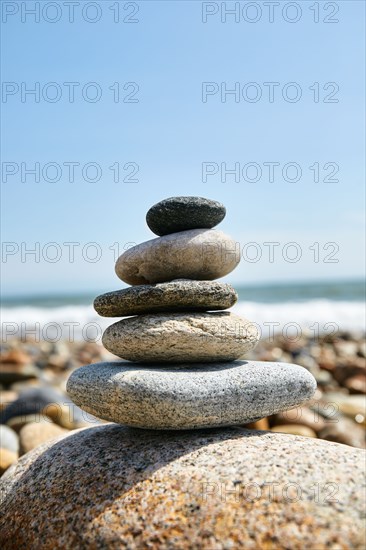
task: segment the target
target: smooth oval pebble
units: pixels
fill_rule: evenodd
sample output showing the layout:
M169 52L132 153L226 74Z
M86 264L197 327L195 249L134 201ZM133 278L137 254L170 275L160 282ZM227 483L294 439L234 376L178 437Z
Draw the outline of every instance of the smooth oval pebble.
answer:
M49 440L57 438L61 435L66 435L70 433L70 431L59 426L51 422L44 421L29 423L22 427L19 434L20 456L30 451L36 447Z
M116 317L141 314L173 311L197 311L229 309L237 300L237 293L230 284L212 281L176 280L168 283L162 283L154 285L137 285L121 290L106 293L97 297L94 301L94 308L101 315L107 317Z
M204 364L181 365L165 367L164 365L133 365L126 363L99 363L82 367L72 373L67 383L67 391L74 402L87 412L106 420L135 427L157 429L185 429L243 424L295 407L311 398L316 388L316 380L305 368L290 364L249 361L236 361L230 364L218 363L211 366Z
M18 457L18 453L16 452L10 451L9 449L3 448L0 445L0 476L2 476L5 471L13 464L17 461Z
M256 325L247 320L229 312L217 313L186 313L150 314L127 318L117 322L108 327L103 334L102 341L105 348L112 353L124 359L141 362L152 362L156 361L171 362L201 362L230 361L241 357L247 352L253 349L259 340L259 332Z
M1 424L0 427L0 446L2 449L6 449L17 454L19 450L19 440L16 432L9 427Z
M279 433L287 433L287 434L317 438L316 432L307 426L299 424L284 424L279 426L274 426L271 431Z
M199 228L212 228L219 224L224 218L226 214L226 210L224 205L216 201L201 197L187 196L181 196L168 198L152 206L147 213L146 218L147 224L152 231L159 236L187 230Z
M24 390L15 401L9 404L0 414L0 422L11 426L15 431L19 431L24 425L30 422L36 422L40 420L50 418L56 423L68 429L77 428L86 424L83 416L83 412L72 404L67 396L49 386L31 388Z
M126 283L133 285L149 284L169 281L181 278L199 280L213 280L224 276L231 272L238 264L240 260L240 246L231 237L220 231L215 230L195 229L171 234L144 242L129 249L118 258L115 269L117 276Z
M27 549L160 550L364 550L365 546L365 453L361 450L315 439L235 428L187 432L155 432L130 429L114 424L75 431L61 441L44 444L23 457L0 480L2 550Z

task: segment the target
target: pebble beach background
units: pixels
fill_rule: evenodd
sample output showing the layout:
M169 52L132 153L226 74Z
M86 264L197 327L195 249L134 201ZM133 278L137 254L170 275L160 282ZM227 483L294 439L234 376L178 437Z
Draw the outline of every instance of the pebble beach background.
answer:
M362 282L354 282L252 287L238 288L239 300L231 311L257 321L263 338L246 359L295 363L309 370L317 380L318 387L314 399L305 406L260 420L249 427L333 441L359 448L366 448L366 347L363 297L364 287ZM103 423L75 407L65 392L66 382L71 372L80 366L100 361L119 360L102 347L100 339L102 332L112 321L99 317L92 308L92 296L49 296L40 298L8 299L3 302L0 382L1 386L1 474L24 453L46 441L80 427Z

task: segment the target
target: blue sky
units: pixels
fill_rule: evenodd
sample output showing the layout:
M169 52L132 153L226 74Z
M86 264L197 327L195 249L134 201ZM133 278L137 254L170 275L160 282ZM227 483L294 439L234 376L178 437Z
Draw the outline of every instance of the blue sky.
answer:
M241 2L239 23L229 14L225 23L221 21L220 2L178 1L120 2L120 20L136 10L137 23L113 22L115 1L103 0L85 11L90 20L99 14L101 19L94 23L83 20L82 9L88 2L81 1L75 8L75 23L68 22L68 10L63 2L43 13L44 2L40 2L40 23L36 23L32 15L21 13L21 2L2 2L2 77L5 93L2 98L2 200L3 292L9 294L113 289L121 285L114 273L114 257L118 242L120 251L129 242L140 242L154 237L145 224L146 209L166 196L199 195L222 201L227 206L227 216L220 228L235 237L244 252L240 267L225 279L235 283L355 278L363 275L364 141L364 2L296 2L294 7L275 6L274 21L270 24L266 4ZM258 181L235 180L233 174L221 182L221 162L230 169L236 164L253 179L255 169ZM202 165L206 161L219 170L202 182ZM96 172L81 170L88 163L95 163L101 172L100 181L90 182ZM22 98L20 90L34 88L39 83L39 103L29 94ZM122 99L138 89L130 103L114 101L117 85ZM203 82L215 83L209 88L219 92L202 99ZM24 171L39 162L40 182ZM298 182L285 181L297 175L287 163L295 163L302 171ZM61 169L60 181L50 181L55 175L48 163L56 163ZM70 103L66 82L75 82L75 100ZM268 164L276 162L275 181L268 181ZM122 181L138 165L137 182ZM219 95L226 88L239 90L239 97ZM273 103L268 100L268 82L275 82ZM120 166L120 181L114 182L111 166ZM268 242L276 243L274 261L270 262ZM70 181L68 163L75 162L75 181ZM219 10L202 23L202 10ZM302 257L296 262L286 261L300 249ZM314 6L319 7L319 23L314 21ZM39 249L36 255L23 255L27 249ZM262 95L258 102L250 102L254 92ZM94 92L102 93L100 101L92 102ZM293 94L302 92L300 100L292 103ZM74 262L70 260L70 241L74 249ZM59 101L52 102L53 93L61 93ZM324 19L339 19L337 23L324 23ZM319 165L319 183L313 180ZM297 23L284 20L299 16ZM30 10L37 2L25 2ZM59 22L48 22L60 14ZM258 22L246 22L257 15ZM313 99L319 89L319 102ZM340 181L325 181L326 176ZM231 9L236 2L226 2Z

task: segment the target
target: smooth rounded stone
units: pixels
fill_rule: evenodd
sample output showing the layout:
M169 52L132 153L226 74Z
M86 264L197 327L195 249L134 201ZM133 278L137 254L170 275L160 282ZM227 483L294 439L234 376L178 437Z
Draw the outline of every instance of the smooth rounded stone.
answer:
M298 424L284 424L282 425L273 427L271 432L290 434L300 436L316 438L317 436L314 430L313 430L307 426Z
M290 364L249 361L236 361L230 364L220 363L210 366L203 364L179 365L175 367L158 365L139 365L122 362L100 363L79 368L72 373L67 384L67 391L74 402L86 411L100 418L134 427L157 429L185 429L245 424L296 406L311 398L316 388L316 382L312 375L302 367Z
M166 199L152 206L147 213L146 218L147 226L156 234L160 236L187 230L201 228L212 228L219 224L224 218L226 214L226 210L224 205L216 201L201 197L185 196L167 198Z
M10 390L5 390L0 392L0 411L4 410L7 406L18 398L18 394L16 391Z
M356 395L334 394L328 394L324 396L324 397L327 402L328 406L332 407L332 405L338 408L342 412L360 424L366 425L366 395Z
M38 387L28 389L22 392L16 400L8 405L0 414L0 424L7 424L12 427L15 431L19 431L25 424L32 422L39 422L40 420L49 418L54 422L61 426L69 429L81 427L87 425L86 416L67 396L55 390L51 387Z
M0 476L2 476L7 469L18 460L18 453L5 448L0 447Z
M338 392L331 392L323 394L321 402L318 407L319 413L324 415L326 414L329 420L333 422L339 421L338 419L342 417L342 413L358 424L355 425L366 427L366 395L351 395Z
M0 482L2 501L2 515L0 522L2 549L27 548L92 548L97 550L112 549L168 548L174 550L264 549L281 550L347 549L364 550L366 540L364 526L365 504L364 451L315 439L238 428L189 432L143 432L110 424L77 431L59 441L43 445L24 456L6 472ZM19 520L27 528L19 529Z
M274 419L275 425L279 427L283 425L297 425L304 426L310 429L316 433L318 433L324 428L326 424L325 420L319 413L316 409L312 410L307 407L298 407L295 409L289 410L277 414Z
M349 378L345 381L344 386L353 394L366 394L366 375L356 375Z
M365 433L365 429L348 418L340 417L334 419L328 423L326 425L323 430L320 431L319 436L322 439L329 441L340 443L354 447L363 449L366 448Z
M13 452L18 453L19 447L19 442L18 437L14 430L9 427L5 425L0 425L0 445L2 449L6 449Z
M231 237L220 231L215 230L195 229L171 234L144 242L127 250L118 258L115 268L117 276L126 283L134 285L150 284L169 281L182 278L197 280L212 280L223 277L232 271L238 264L240 260L240 246Z
M19 437L20 450L19 452L20 456L30 451L41 444L56 438L62 435L66 435L70 433L69 431L51 422L44 421L42 422L35 422L27 424L20 430Z
M9 427L19 435L22 428L26 425L30 423L39 422L43 422L45 418L38 413L34 413L34 414L15 416L9 419L6 425Z
M1 352L0 357L0 364L6 363L9 364L25 365L31 363L32 359L30 355L19 349L8 349L7 351Z
M107 317L118 317L148 313L187 311L223 310L229 308L236 303L238 297L236 292L230 284L213 281L197 281L183 279L152 285L139 285L116 291L106 293L97 297L94 301L94 308L101 315Z
M35 379L41 378L42 372L38 367L32 364L26 364L5 363L0 364L0 383L5 385L9 385L19 381Z
M239 358L254 348L259 339L259 330L255 324L230 312L218 313L180 313L141 315L124 319L113 324L106 329L102 338L103 344L108 351L124 359L139 362L201 362L231 361Z
M269 430L269 425L268 418L265 417L265 418L260 419L253 422L247 423L242 426L244 427L256 430Z

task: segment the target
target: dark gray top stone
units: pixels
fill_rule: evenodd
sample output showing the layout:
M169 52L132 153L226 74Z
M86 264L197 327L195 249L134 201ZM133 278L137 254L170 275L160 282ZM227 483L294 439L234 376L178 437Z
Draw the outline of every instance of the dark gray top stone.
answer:
M219 224L224 218L226 214L225 206L216 201L200 197L183 196L168 198L152 206L147 213L146 218L147 224L151 230L157 235L161 236L173 233L192 229L203 228L212 228Z
M198 281L181 279L166 283L151 285L139 285L116 291L106 293L97 297L94 302L94 308L101 316L114 317L136 315L148 313L194 311L223 310L231 307L237 300L237 294L231 285L213 281Z

